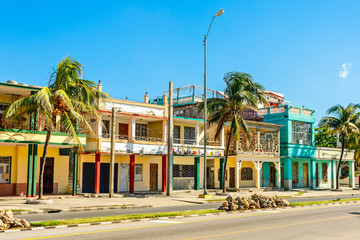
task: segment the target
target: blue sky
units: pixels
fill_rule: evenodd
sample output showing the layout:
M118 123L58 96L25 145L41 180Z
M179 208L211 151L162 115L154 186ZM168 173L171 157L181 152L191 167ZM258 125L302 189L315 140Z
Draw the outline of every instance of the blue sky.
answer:
M188 1L135 1L3 1L0 8L0 83L11 79L33 85L47 85L50 69L63 57L71 55L86 66L86 79L97 81L101 79L106 92L117 98L142 101L145 91L149 92L150 98L159 95L168 88L168 81L173 81L175 88L189 84L203 85L203 39L213 15L221 8L225 9L225 14L215 19L208 41L208 88L223 90L224 86L222 79L225 72L240 71L249 73L269 90L282 92L292 105L308 107L315 110L317 121L322 117L330 106L340 103L346 105L350 102L359 103L360 71L360 33L359 29L360 17L360 1L305 0L291 1L286 0Z

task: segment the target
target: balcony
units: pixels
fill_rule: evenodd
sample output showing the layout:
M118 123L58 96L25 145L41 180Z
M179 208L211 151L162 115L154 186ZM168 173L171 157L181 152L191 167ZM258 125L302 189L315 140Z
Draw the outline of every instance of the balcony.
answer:
M250 136L246 137L245 133L239 132L240 138L238 142L234 136L232 142L230 145L230 153L237 155L246 155L248 156L257 155L275 157L280 157L280 145L279 130L272 130L261 128L253 129L255 128L250 128Z

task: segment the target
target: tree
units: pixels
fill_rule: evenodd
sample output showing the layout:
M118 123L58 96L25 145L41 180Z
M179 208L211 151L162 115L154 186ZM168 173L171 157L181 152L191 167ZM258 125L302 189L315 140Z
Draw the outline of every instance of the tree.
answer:
M336 177L336 189L339 189L339 173L342 159L345 147L346 141L353 136L360 133L358 126L360 120L359 117L360 115L358 111L360 108L360 106L350 103L346 108L340 105L336 105L328 109L327 114L330 115L335 115L333 116L327 116L322 118L319 124L320 127L325 127L329 134L333 135L334 134L339 134L341 138L341 153L337 168Z
M331 147L336 148L337 146L337 139L335 135L330 135L328 132L326 127L324 126L316 128L315 129L315 146L322 147Z
M208 118L208 124L217 124L215 136L215 140L219 137L222 130L225 126L225 124L229 123L230 127L228 132L226 133L227 141L225 152L225 160L223 176L223 184L222 188L224 193L226 192L225 181L225 174L229 152L230 145L233 135L238 141L240 138L240 131L243 131L248 138L249 134L249 131L245 121L240 113L247 109L257 109L259 104L267 102L263 86L258 83L254 82L250 74L239 72L231 72L226 74L223 79L226 85L225 92L225 98L211 98L207 100L209 119ZM203 109L204 105L200 103L199 110Z
M43 199L43 178L47 155L51 134L55 129L56 121L59 121L63 131L73 136L79 147L79 151L83 150L79 139L77 129L79 125L86 129L93 134L91 127L81 113L85 113L98 117L97 110L97 102L99 98L107 97L107 95L97 90L95 82L89 81L83 79L83 65L71 57L66 57L59 62L57 67L50 76L49 81L49 86L43 88L34 94L20 99L11 104L4 115L5 121L11 121L16 120L24 116L30 116L36 113L45 123L46 138L42 158L43 160L40 167L39 182L39 199Z

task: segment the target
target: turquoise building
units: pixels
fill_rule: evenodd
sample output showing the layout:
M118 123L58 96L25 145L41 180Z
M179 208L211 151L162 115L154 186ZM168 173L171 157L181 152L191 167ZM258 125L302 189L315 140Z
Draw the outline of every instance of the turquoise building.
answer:
M320 188L335 188L336 168L341 150L340 148L333 148L315 147L314 125L315 125L314 111L303 107L296 107L287 105L260 109L259 114L263 116L263 121L269 123L281 125L280 132L281 179L281 187L288 191L294 188L309 188L313 189ZM344 163L344 167L348 167L348 175L343 177L340 183L347 184L351 187L355 187L354 168L354 151L346 150L343 157Z

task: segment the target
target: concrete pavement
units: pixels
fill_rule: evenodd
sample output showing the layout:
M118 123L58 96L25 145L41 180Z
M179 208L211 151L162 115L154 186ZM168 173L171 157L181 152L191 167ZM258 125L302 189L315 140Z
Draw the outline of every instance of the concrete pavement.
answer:
M30 222L34 222L54 220L74 219L79 218L97 217L106 216L112 216L133 214L152 213L158 213L174 211L202 210L203 209L217 209L221 204L221 202L215 202L211 201L206 204L190 204L176 206L166 207L141 208L123 209L117 209L101 210L93 211L71 212L48 213L40 214L31 214L23 216L25 218ZM310 201L331 200L335 198L335 196L330 197L312 198L291 198L287 200L290 202L301 202ZM353 196L348 196L345 198L360 198L360 195L355 195Z
M205 216L189 218L160 219L147 222L138 222L106 225L89 226L73 228L59 229L52 229L37 231L32 231L5 233L0 237L3 239L47 239L51 238L62 239L266 239L305 239L309 240L316 239L352 239L357 238L358 232L358 226L360 218L360 204L346 204L344 205L316 206L291 209L281 209L213 216Z
M209 203L203 199L199 199L198 196L203 190L198 191L174 191L173 196L168 197L162 194L154 195L140 195L146 197L127 197L123 194L115 194L115 198L108 198L108 194L103 194L96 198L92 197L86 197L82 196L72 197L68 195L56 196L48 196L53 198L54 203L50 205L37 205L25 204L26 198L0 197L0 207L4 209L22 209L34 211L48 208L61 210L68 209L76 209L94 207L104 207L126 205L134 205L139 206L150 205L154 207L161 207L184 206L188 205L191 203L203 204L204 203ZM328 190L306 190L302 189L290 191L265 191L262 189L258 189L240 190L240 192L229 193L236 197L250 197L252 194L257 193L269 196L289 197L298 199L303 198L328 197L337 196L344 198L347 196L356 195L360 194L360 190L354 190L348 188L341 192L336 192ZM212 199L221 199L226 198L223 196L218 196L214 194L217 192L221 192L221 190L211 190L208 192L212 195Z

